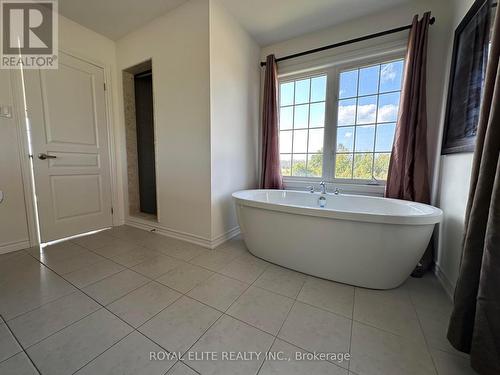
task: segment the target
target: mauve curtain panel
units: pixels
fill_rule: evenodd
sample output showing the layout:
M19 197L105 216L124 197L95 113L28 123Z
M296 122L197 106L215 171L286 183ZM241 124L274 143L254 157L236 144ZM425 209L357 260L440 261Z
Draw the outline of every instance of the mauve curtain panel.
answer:
M471 365L481 375L500 375L500 164L499 160L500 146L500 63L500 12L497 6L494 28L488 62L478 127L469 195L466 213L465 231L461 266L454 297L454 307L451 317L448 332L448 339L456 349L470 354Z
M426 81L426 67L428 31L430 19L430 12L426 12L419 22L417 14L413 19L408 41L399 111L394 143L390 160L385 195L386 197L426 203L430 201L428 174L427 147Z
M262 116L262 149L261 188L268 189L282 189L282 178L280 168L279 149L278 108L278 90L277 67L276 59L274 55L269 55L266 59L266 65L264 87L263 109Z

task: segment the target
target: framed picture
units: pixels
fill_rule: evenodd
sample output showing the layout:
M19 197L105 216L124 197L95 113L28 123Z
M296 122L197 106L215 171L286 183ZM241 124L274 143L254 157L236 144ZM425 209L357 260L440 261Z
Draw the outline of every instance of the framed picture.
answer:
M455 31L450 77L443 137L442 154L469 152L474 150L476 133L478 124L483 85L485 76L490 38L491 22L493 16L491 0L476 0Z

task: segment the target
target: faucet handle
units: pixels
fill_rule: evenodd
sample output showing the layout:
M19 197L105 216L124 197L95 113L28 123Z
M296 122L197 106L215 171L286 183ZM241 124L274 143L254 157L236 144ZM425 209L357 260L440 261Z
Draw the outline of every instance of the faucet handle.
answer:
M341 191L341 188L340 190L337 186L334 191L334 195L339 195Z
M312 186L308 186L306 187L307 189L310 193L314 193L315 191L314 186L310 185Z

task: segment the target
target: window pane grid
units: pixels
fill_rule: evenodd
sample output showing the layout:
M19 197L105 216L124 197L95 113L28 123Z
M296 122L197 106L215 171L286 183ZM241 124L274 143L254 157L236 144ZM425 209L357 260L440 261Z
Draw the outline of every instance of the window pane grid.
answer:
M282 110L292 111L291 122L286 119L280 118L280 157L283 176L309 176L320 177L322 173L323 144L326 103L326 75L314 75L316 76L303 77L297 80L280 83L280 113L286 113ZM293 96L290 91L293 86Z
M339 83L337 134L335 177L345 179L380 179L385 180L390 156L399 106L403 65L403 60L401 59L344 71L340 72Z
M382 95L394 93L398 93L401 91L399 90L394 90L392 91L382 92L375 94L367 94L352 96L346 97L342 97L341 100L355 99L368 97L376 95ZM285 107L284 105L283 107Z

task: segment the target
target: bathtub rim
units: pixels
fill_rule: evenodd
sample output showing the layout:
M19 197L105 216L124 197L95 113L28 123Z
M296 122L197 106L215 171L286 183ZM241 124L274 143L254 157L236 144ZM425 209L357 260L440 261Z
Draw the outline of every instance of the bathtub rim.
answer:
M242 196L245 194L270 191L277 192L294 192L302 194L311 194L303 191L289 190L253 189L236 191L232 196L237 205L241 205L261 209L292 214L350 221L400 225L434 225L441 222L443 214L442 210L436 207L422 203L412 202L396 199L362 195L344 194L340 196L345 196L362 197L371 199L396 201L399 203L421 205L431 209L431 213L416 215L395 215L376 213L365 213L310 207L287 204L262 202Z

